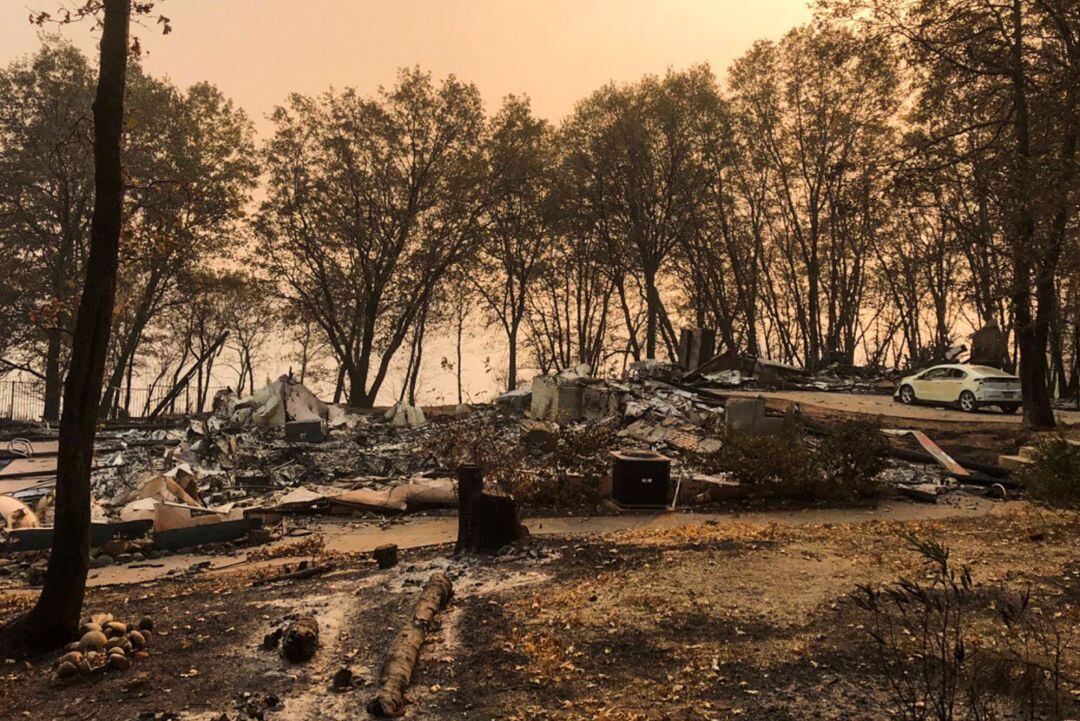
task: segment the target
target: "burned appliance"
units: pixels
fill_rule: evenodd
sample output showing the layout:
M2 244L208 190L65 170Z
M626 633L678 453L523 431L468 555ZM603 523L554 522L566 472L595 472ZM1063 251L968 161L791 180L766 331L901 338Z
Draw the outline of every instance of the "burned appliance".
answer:
M670 458L650 450L621 450L612 452L614 463L612 474L612 499L621 506L629 508L658 508L670 505L672 498L670 479Z

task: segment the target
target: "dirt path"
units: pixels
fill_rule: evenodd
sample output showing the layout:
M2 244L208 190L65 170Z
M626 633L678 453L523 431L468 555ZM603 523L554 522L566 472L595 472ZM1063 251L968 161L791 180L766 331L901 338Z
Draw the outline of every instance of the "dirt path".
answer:
M558 517L524 519L524 523L534 535L586 536L632 530L661 530L695 525L756 524L792 525L834 523L854 523L872 520L908 521L978 516L996 512L1014 504L1000 504L975 496L957 496L954 504L929 505L901 502L885 502L875 508L859 509L818 509L732 513L694 513L664 512L610 516ZM382 544L393 543L404 549L454 542L457 530L456 516L433 519L413 519L387 526L344 524L322 522L309 527L325 535L327 549L347 553L367 552Z

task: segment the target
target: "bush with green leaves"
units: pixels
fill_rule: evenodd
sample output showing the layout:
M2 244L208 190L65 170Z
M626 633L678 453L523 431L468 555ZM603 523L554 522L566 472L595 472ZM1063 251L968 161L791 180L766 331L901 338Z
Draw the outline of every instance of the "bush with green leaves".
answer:
M854 496L866 496L872 494L875 486L874 479L886 466L886 460L890 450L888 440L880 431L880 426L872 421L853 419L839 422L829 427L819 446L818 451L826 483L836 489L829 495Z
M818 459L808 444L801 429L793 426L776 435L756 436L727 430L722 434L720 450L699 457L706 472L730 474L734 479L747 486L753 494L768 497L782 497L797 500L812 500L816 498L822 475Z

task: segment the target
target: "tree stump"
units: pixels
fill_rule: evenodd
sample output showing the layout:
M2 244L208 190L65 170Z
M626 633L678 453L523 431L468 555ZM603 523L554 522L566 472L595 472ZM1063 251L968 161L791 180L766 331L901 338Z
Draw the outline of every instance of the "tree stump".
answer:
M489 553L527 537L528 531L521 523L513 497L483 491L483 479L481 469L473 464L458 468L459 494L459 515L458 536L454 553Z
M373 556L380 569L389 569L398 564L398 546L394 544L387 544L376 547L373 552Z
M468 511L474 498L483 493L483 476L481 468L474 464L463 464L457 468L458 488L458 535L455 547L455 554L466 550L467 541L471 536L471 516Z
M313 657L319 645L319 627L315 617L305 616L296 620L285 630L282 640L282 655L291 662L297 663L306 661Z

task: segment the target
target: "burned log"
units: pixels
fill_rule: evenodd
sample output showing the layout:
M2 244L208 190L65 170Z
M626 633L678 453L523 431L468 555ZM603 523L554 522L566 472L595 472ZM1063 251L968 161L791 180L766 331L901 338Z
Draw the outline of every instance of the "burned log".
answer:
M297 663L306 661L313 657L319 645L319 625L314 617L306 616L299 618L287 627L283 635L281 643L282 655L291 662Z
M452 596L452 585L448 577L442 572L436 572L426 583L415 606L410 620L393 639L382 664L379 681L380 687L376 695L367 705L368 713L378 717L397 717L403 715L405 703L404 694L410 683L422 646L438 612L443 608Z

